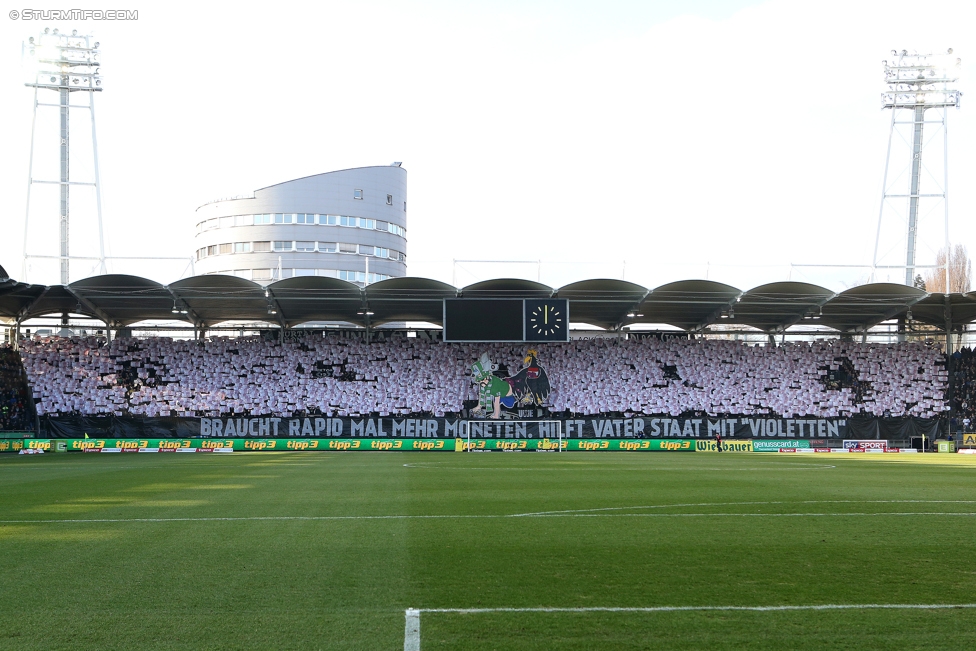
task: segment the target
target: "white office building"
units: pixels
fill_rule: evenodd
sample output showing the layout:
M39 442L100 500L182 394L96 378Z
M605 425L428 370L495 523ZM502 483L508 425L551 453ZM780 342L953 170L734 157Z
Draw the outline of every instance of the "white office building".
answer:
M297 276L320 276L338 278L362 285L406 274L407 171L398 163L388 166L376 166L335 171L288 181L254 191L253 196L218 200L199 207L195 241L196 273L236 275L262 284Z

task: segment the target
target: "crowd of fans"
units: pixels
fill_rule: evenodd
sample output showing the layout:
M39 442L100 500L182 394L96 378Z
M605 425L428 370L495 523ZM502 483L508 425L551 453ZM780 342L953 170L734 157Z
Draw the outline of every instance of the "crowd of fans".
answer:
M14 431L23 430L28 427L28 408L27 385L21 360L15 351L8 347L0 347L0 430Z
M203 342L157 338L138 339L54 338L23 342L20 349L39 415L136 415L155 416L282 415L460 415L479 398L471 377L471 365L484 353L511 374L521 369L528 345L503 344L450 344L398 335L367 344L361 337L314 333L281 342L260 337L214 338ZM535 346L552 388L547 403L552 412L582 415L617 413L625 415L767 415L789 417L843 417L857 414L934 417L946 411L947 362L939 348L922 343L868 344L837 340L755 347L733 340L676 339L594 339Z
M976 420L976 356L970 347L964 347L952 355L953 390L951 398L952 408L957 423L963 426L967 431L971 431Z

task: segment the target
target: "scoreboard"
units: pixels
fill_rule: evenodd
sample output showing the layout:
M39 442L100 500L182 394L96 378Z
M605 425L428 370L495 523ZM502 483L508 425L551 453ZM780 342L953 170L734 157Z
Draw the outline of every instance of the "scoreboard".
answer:
M444 299L444 342L556 342L569 340L569 308L567 299Z

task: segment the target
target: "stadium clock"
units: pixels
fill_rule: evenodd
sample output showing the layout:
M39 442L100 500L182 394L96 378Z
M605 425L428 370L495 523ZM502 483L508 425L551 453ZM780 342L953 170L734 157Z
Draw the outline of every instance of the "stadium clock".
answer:
M568 301L564 299L532 300L526 299L525 304L525 341L568 341Z

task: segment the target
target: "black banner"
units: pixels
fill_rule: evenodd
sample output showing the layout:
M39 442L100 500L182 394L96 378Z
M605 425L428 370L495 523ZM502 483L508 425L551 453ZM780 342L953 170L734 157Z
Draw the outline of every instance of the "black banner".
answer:
M464 437L479 438L552 438L559 435L554 421L470 420L439 418L415 418L239 417L235 418L117 417L48 416L40 419L41 436L47 438L163 438L311 438L334 437L419 438L449 438ZM948 435L948 421L935 419L862 417L843 419L794 419L754 417L696 418L646 417L627 419L587 417L560 420L563 438L583 439L618 438L673 438L710 439L718 434L725 438L756 439L903 439L923 435L933 438Z

